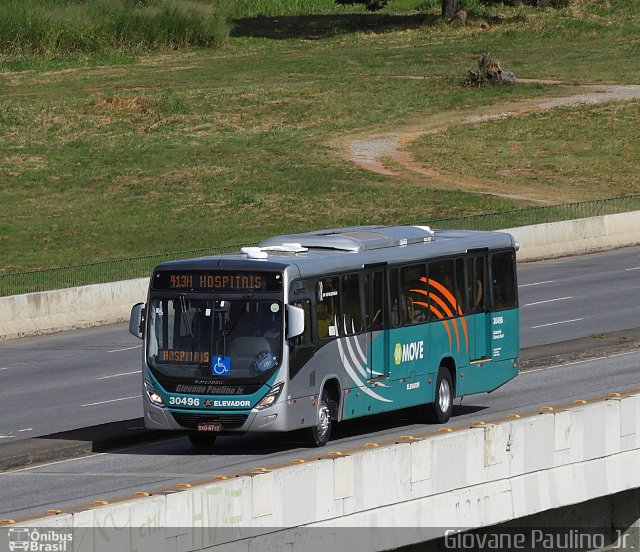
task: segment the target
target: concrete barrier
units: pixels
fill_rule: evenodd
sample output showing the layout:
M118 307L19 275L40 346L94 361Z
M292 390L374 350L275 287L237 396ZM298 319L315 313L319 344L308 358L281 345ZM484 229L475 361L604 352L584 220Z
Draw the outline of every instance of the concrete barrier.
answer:
M128 320L131 306L145 300L148 278L138 279L0 298L0 341L4 340L119 322ZM640 244L640 211L507 229L517 239L521 247L517 257L520 262L586 253L625 246Z
M573 255L577 255L610 249L640 244L640 211L616 214L513 228L505 230L513 235L520 244L521 248L517 258L521 262Z
M97 550L186 551L198 550L265 551L360 550L383 551L442 537L448 531L488 526L640 487L640 394L626 394L591 403L552 410L527 417L506 419L433 433L422 438L406 438L397 443L342 451L290 465L268 467L220 481L203 482L154 492L148 497L130 498L110 504L78 509L72 512L19 523L11 527L59 527L77 530L74 550L92 552Z
M0 298L0 341L5 340L125 321L129 319L131 307L136 303L146 300L148 278L90 285L36 293L25 294Z

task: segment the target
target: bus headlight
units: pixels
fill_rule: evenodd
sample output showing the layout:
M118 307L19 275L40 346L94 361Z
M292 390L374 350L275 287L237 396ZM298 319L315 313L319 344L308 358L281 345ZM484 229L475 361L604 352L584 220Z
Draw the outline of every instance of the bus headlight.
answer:
M162 397L158 394L150 383L143 381L145 391L150 402L154 405L164 407L164 403Z
M256 407L257 410L261 410L269 407L275 404L284 386L283 381L273 386L267 395L260 401Z

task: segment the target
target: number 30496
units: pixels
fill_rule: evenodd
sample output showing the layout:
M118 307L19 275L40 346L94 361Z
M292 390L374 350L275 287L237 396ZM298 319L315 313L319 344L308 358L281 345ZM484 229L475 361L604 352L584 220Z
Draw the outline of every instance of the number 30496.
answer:
M173 396L169 398L169 405L195 406L200 406L200 399L192 397L175 397Z

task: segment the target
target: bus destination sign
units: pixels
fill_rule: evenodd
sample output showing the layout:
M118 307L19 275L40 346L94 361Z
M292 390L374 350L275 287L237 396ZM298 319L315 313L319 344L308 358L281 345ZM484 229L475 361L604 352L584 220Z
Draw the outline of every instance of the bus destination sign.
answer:
M153 280L153 289L160 290L209 291L213 292L218 291L242 292L249 291L267 292L280 291L282 287L282 277L280 273L264 272L232 271L176 270L178 271L159 271L155 273Z

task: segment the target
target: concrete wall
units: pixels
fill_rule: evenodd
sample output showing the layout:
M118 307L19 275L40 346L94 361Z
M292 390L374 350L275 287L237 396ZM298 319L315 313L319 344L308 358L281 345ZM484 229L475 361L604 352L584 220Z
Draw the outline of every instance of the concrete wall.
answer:
M131 306L145 300L148 278L7 297L0 297L0 341L9 339L118 322L128 320ZM640 211L613 215L508 229L520 243L521 248L517 259L522 262L545 258L579 254L625 246L640 244Z
M572 255L576 255L609 249L640 244L640 211L617 214L514 228L506 230L512 234L521 245L521 249L517 259L521 262Z
M640 549L640 488L637 488L571 505L549 510L523 518L460 534L455 532L442 538L397 549L397 552L448 552L472 549L476 552L480 550L521 550L525 552L542 552L546 550L563 550L567 552L612 552L616 550L632 551ZM489 539L498 542L502 542L502 546L484 545Z
M484 527L640 487L640 394L628 394L565 409L561 408L522 418L507 418L495 422L436 432L419 439L405 438L396 443L328 453L319 458L307 458L305 462L265 468L220 481L206 481L188 488L155 491L150 497L132 498L111 504L77 510L16 525L86 529L86 542L74 542L74 550L150 550L158 551L229 550L235 552L267 551L388 550L444 536L446 530Z
M0 298L0 341L10 339L125 321L129 319L131 307L136 303L146 300L148 278L92 285L43 292L25 294Z

